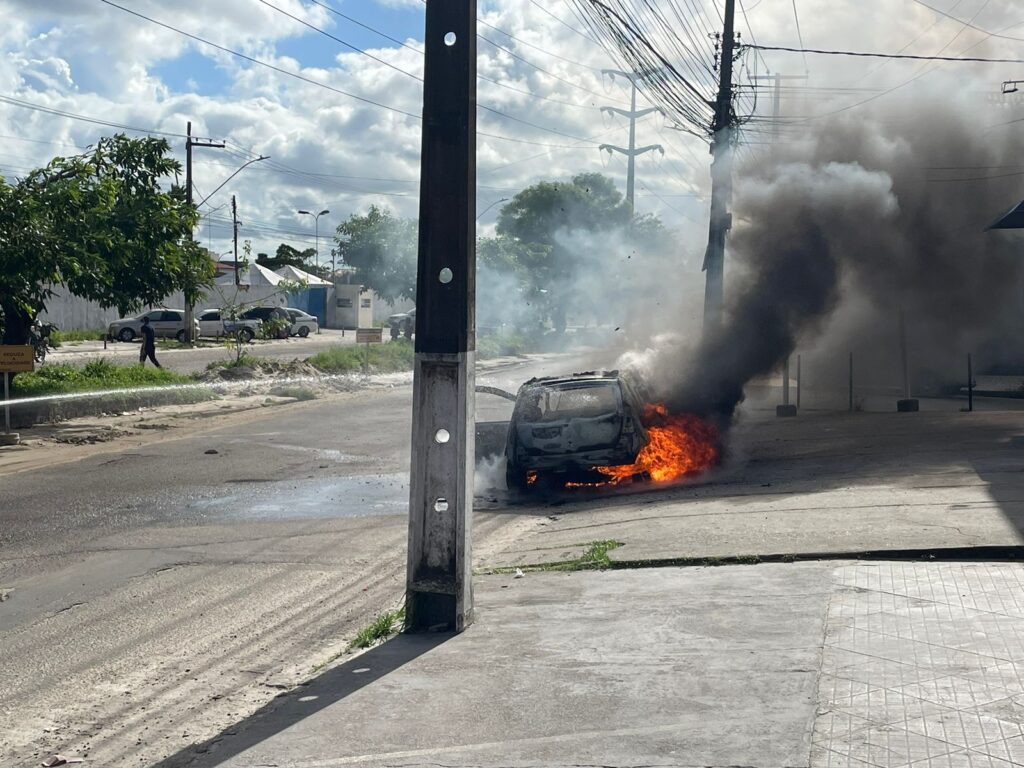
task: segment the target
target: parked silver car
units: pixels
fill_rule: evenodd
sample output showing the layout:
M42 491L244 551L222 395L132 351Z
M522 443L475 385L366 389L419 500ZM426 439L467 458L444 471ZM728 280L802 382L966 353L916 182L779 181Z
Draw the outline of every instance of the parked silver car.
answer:
M156 336L166 338L175 338L179 341L184 341L186 336L185 314L184 310L162 308L149 311L134 317L120 319L109 324L107 331L109 338L126 342L130 342L141 335L142 318L147 316ZM200 334L200 327L198 321L194 320L193 338L198 338Z
M291 320L290 334L293 336L307 337L310 333L317 333L319 329L318 322L318 318L304 311L289 307L284 308Z

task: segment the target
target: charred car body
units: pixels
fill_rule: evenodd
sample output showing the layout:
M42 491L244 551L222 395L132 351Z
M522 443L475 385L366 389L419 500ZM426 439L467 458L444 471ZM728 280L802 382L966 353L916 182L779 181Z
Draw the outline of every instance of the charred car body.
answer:
M541 477L557 476L564 480L584 479L591 476L595 467L633 464L638 454L648 441L647 431L641 421L644 400L638 384L617 371L580 373L565 377L536 378L526 382L519 390L508 431L506 446L506 479L509 490L525 490Z

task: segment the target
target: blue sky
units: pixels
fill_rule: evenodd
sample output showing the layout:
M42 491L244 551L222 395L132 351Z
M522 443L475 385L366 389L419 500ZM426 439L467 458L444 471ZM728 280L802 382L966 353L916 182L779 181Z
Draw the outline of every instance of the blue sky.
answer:
M336 37L362 50L396 47L394 43L365 27L370 27L396 39L404 41L410 38L421 40L423 35L423 6L384 4L367 0L344 2L337 0L322 1L355 21L330 13L331 24L321 27ZM231 77L210 58L211 51L201 44L196 44L182 56L160 62L150 70L176 92L194 91L205 96L223 94L231 86ZM336 55L352 51L339 43L286 18L281 18L282 30L295 29L295 35L277 41L275 48L278 54L294 58L304 67L330 68L336 66ZM171 17L164 15L160 19L173 23ZM202 35L202 30L184 29Z

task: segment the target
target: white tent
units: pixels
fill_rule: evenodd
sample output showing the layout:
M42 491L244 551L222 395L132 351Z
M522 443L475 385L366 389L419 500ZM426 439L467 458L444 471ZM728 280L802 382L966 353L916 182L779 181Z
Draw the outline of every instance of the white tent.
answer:
M291 265L288 265L276 270L275 274L283 279L299 281L303 281L308 285L330 285L330 282L310 273L306 272Z
M238 284L253 287L271 287L279 284L283 278L274 272L256 263L251 263L246 269L240 270ZM232 272L220 277L215 281L215 285L226 286L235 285L235 276Z

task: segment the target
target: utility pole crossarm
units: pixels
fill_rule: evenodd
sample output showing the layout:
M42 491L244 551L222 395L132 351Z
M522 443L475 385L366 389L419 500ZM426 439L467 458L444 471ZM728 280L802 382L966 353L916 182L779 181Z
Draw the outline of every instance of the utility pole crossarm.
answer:
M643 147L632 149L624 148L608 144L601 144L599 148L602 151L617 152L630 157L636 157L652 151L658 151L664 154L665 152L664 147L659 144L650 145Z
M611 106L604 106L600 108L602 112L613 113L632 119L638 119L652 113L658 113L665 114L663 110L659 107L652 107L631 111Z

